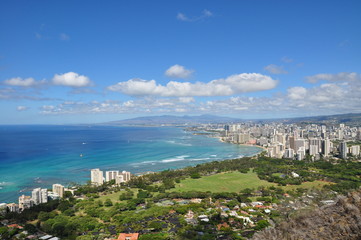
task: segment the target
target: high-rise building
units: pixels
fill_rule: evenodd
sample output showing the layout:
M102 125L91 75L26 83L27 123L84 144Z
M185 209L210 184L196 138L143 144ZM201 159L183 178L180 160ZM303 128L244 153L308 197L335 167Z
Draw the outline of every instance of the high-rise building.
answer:
M287 144L286 143L286 139L285 137L282 133L278 133L276 136L276 141L282 144L283 145Z
M289 142L290 148L294 150L295 151L299 150L295 148L295 137L293 136L289 136Z
M350 151L350 152L353 156L357 156L360 155L360 145L353 145L355 146L351 146Z
M64 186L60 184L54 184L53 183L52 188L53 193L57 194L60 198L63 198L64 196Z
M41 203L47 203L48 201L48 193L47 189L41 189Z
M297 160L303 160L305 156L305 148L304 147L300 147L297 152Z
M32 201L33 201L35 205L37 205L41 203L46 203L47 201L47 189L35 188L34 190L33 188L32 195Z
M27 209L33 206L33 202L30 196L27 196L23 195L19 197L19 209L23 210L26 209Z
M323 140L322 149L322 154L326 155L324 156L330 155L328 154L332 151L330 150L331 148L330 140L329 139L325 139Z
M341 142L339 147L340 155L341 158L346 159L347 157L348 150L347 145L348 144L344 141L342 142Z
M19 205L15 203L9 203L11 204L7 204L7 206L10 212L19 212Z
M124 183L125 182L124 177L121 173L120 175L117 175L115 179L116 184Z
M106 171L105 176L106 182L108 182L115 179L117 175L118 176L119 175L119 171Z
M295 141L295 149L293 150L297 151L301 148L305 148L305 140L303 139L298 139L296 140Z
M310 155L316 156L319 152L319 150L318 145L310 145L309 152Z
M341 129L339 129L338 132L338 139L341 140L344 138L343 130Z
M92 169L91 172L91 183L95 185L102 185L104 182L103 171L100 171L100 169Z
M121 174L122 175L123 175L125 183L126 182L128 182L131 178L131 173L126 171L122 171Z
M284 155L285 158L292 159L294 158L294 150L292 149L286 149Z
M38 205L40 203L41 199L41 188L35 188L34 190L33 188L32 195L32 199L35 205Z

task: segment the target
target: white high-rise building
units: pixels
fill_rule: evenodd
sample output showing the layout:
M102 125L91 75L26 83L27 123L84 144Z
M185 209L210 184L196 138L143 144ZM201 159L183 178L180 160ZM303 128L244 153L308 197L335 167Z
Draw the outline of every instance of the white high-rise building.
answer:
M106 182L108 182L115 179L117 178L115 177L119 175L119 171L106 171L105 176Z
M360 155L360 145L354 145L356 146L351 146L350 151L350 152L353 156L357 156Z
M60 198L63 198L64 196L64 186L60 184L53 184L52 187L53 194L54 193L58 195L59 195Z
M34 190L33 188L32 195L32 199L35 205L38 205L40 203L41 199L41 188L35 188Z
M34 190L33 188L32 195L32 199L35 205L37 205L41 203L46 203L47 201L48 194L47 193L47 189L35 188Z
M121 173L124 177L124 181L126 181L126 182L130 180L131 178L131 173L126 171L122 171Z
M125 182L124 177L124 176L120 174L121 175L117 175L115 179L116 183L117 184L124 183Z
M318 145L310 145L309 152L309 154L315 156L319 153L319 149Z
M10 212L19 212L19 205L14 203L9 203L11 204L7 204L7 206Z
M47 203L48 201L48 193L47 189L41 189L41 203Z
M100 171L100 169L92 169L91 172L91 183L95 185L102 185L104 182L103 171Z
M303 160L305 156L305 148L304 147L300 147L297 152L297 160Z
M27 209L33 206L33 202L30 196L27 196L23 195L19 197L19 209L23 210L26 209Z

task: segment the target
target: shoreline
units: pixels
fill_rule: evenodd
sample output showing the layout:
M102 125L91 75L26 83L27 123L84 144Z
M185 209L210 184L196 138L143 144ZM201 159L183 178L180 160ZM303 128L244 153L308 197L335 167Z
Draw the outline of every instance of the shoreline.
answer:
M220 142L232 144L237 145L243 146L254 147L260 148L264 150L265 151L267 151L267 148L262 146L250 144L241 144L237 143L229 142L223 140L223 137L216 137L214 138L218 138Z
M130 171L134 175L145 174L151 172L160 172L168 169L173 170L181 169L189 167L193 167L198 164L202 164L207 162L228 160L237 158L242 155L248 156L250 157L255 156L261 152L254 153L251 151L248 153L237 150L232 155L227 157L227 153L232 153L232 150L227 151L228 147L223 150L227 150L222 152L221 147L219 149L215 148L216 151L207 151L208 156L203 157L207 160L199 160L196 155L193 157L187 161L187 158L182 161L168 162L162 163L161 160L172 159L177 157L176 152L174 156L167 157L167 156L163 159L162 156L158 156L159 160L160 161L156 160L156 166L152 166L148 167L144 166L138 169L134 169L130 166L126 167L120 167L124 170ZM65 174L61 176L66 178L60 180L56 180L49 183L49 179L46 178L49 176L42 176L38 175L33 177L28 181L25 190L20 184L21 188L16 186L13 188L16 190L7 191L11 189L4 190L6 189L1 185L0 193L6 195L0 202L17 202L18 197L23 194L28 195L30 194L32 189L38 187L42 187L48 188L54 183L59 183L65 186L72 182L76 183L80 185L84 185L89 178L82 177L89 174L83 173L85 169L90 169L99 167L104 170L112 170L114 167L106 167L98 161L94 161L99 163L99 165L90 167L87 163L88 167L82 167L79 175L80 176L78 180L73 179L72 177L69 181ZM33 184L34 179L39 177L43 178L45 185L36 183ZM211 137L209 136L203 135L198 141L205 141L203 139ZM175 129L184 130L184 128L176 127L169 127ZM86 160L87 154L82 160ZM218 142L215 138L213 141ZM158 128L163 128L165 127L155 127ZM196 159L192 161L193 158ZM237 152L239 153L237 156ZM82 142L83 140L79 141Z

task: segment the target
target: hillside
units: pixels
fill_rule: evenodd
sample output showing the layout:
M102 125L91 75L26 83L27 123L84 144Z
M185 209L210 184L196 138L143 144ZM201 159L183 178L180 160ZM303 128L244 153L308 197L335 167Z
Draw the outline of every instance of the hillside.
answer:
M310 123L329 124L333 124L346 123L351 126L359 125L361 118L361 113L350 113L346 114L330 115L322 116L300 117L295 118L269 119L249 119L247 120L239 118L226 117L220 116L210 115L188 116L189 115L181 116L166 115L158 116L152 116L140 117L122 120L103 123L100 125L124 126L128 125L147 126L172 125L183 125L206 124L218 124L248 122L250 121L263 123L272 122L297 123Z
M165 125L182 125L189 124L187 125L196 124L219 123L236 122L242 121L240 119L225 117L211 115L189 116L183 116L161 115L163 116L159 116L139 117L135 118L116 121L105 123L108 125Z
M361 238L361 190L355 192L349 193L347 197L339 197L337 202L334 205L326 206L311 212L305 212L297 217L288 219L274 228L270 228L257 233L256 233L252 239L257 240L300 239L319 239L317 240L340 239L355 240Z

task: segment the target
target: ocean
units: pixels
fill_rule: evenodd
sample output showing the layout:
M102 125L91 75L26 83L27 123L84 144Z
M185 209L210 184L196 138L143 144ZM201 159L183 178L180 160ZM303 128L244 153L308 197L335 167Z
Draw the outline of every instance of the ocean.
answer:
M51 188L52 184L59 183L65 185L72 183L86 183L90 178L90 169L97 168L104 170L124 170L137 174L148 171L157 171L180 168L187 166L191 166L206 162L254 155L260 152L261 148L223 143L217 139L201 135L195 135L181 128L169 127L121 127L101 126L33 125L31 126L0 126L0 202L17 202L18 197L22 194L30 194L31 190L36 187Z

